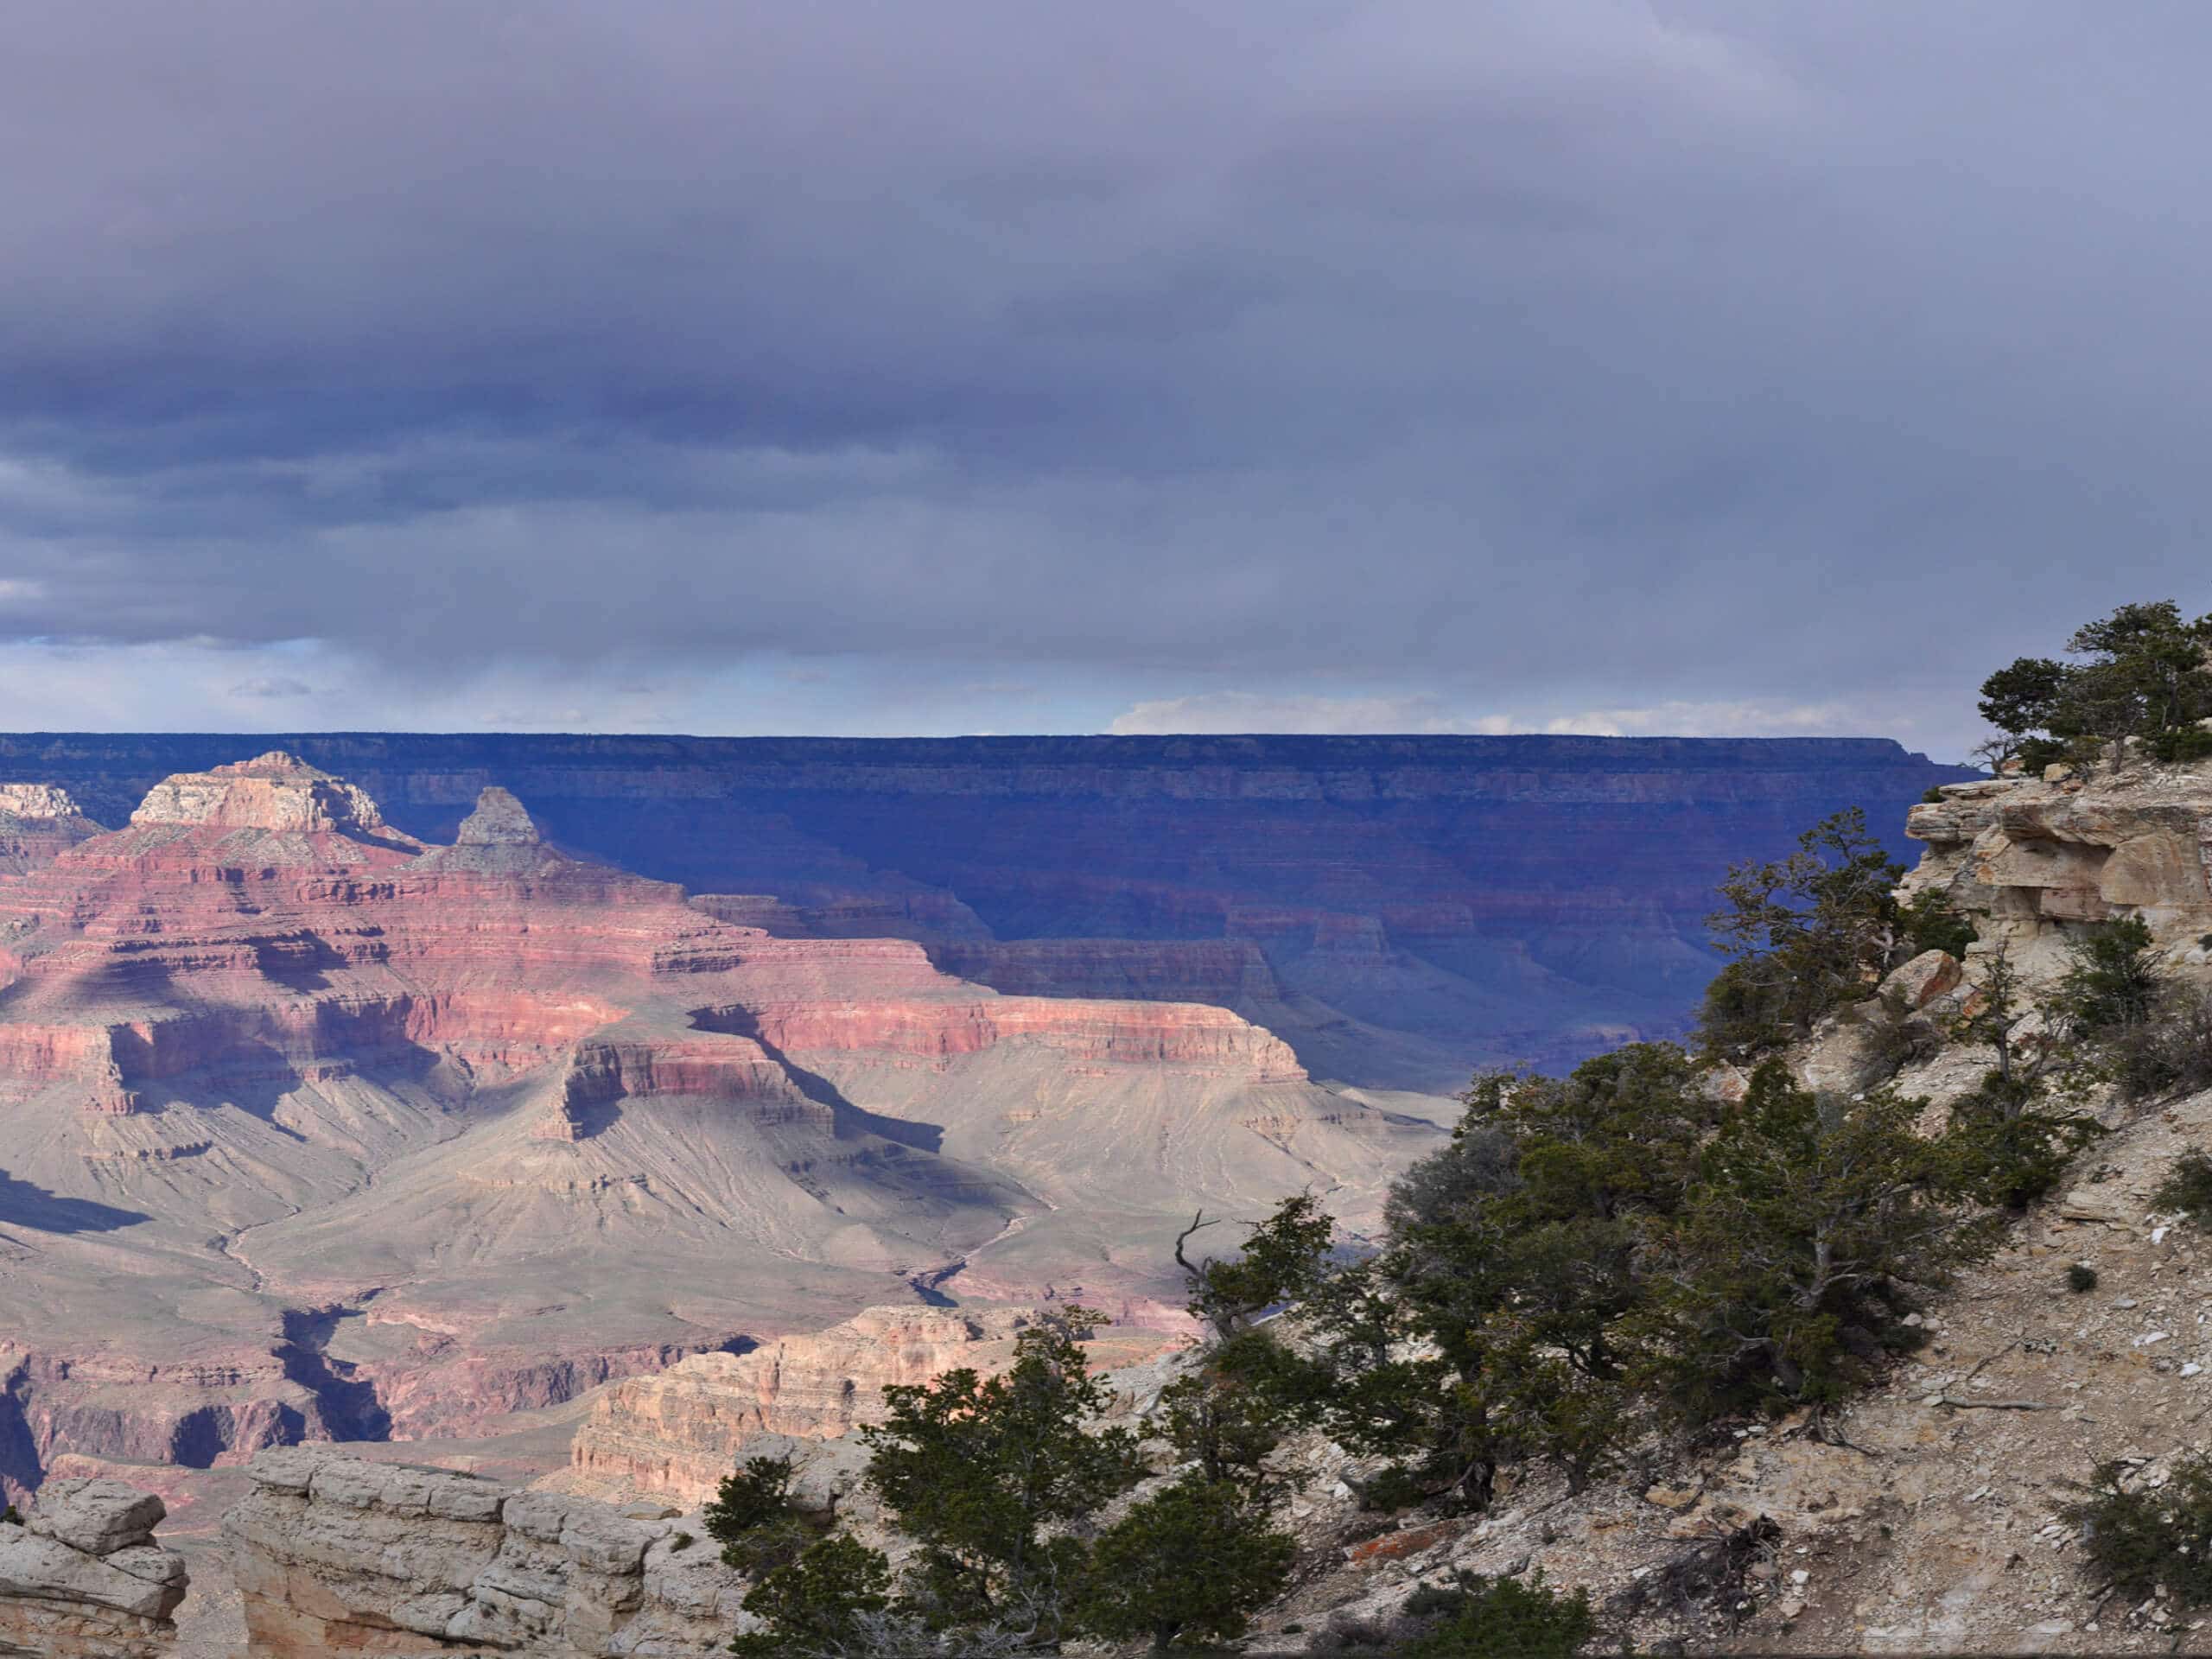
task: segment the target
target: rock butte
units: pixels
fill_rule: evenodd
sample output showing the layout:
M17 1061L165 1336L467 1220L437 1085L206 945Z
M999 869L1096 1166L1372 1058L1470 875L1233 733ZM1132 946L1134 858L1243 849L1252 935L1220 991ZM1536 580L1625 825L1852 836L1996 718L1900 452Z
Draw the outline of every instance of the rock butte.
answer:
M54 1455L205 1466L292 1440L450 1433L683 1357L822 1325L932 1283L988 1300L1077 1296L1124 1317L1154 1319L1173 1305L1165 1243L1193 1208L1246 1214L1310 1183L1357 1229L1370 1224L1383 1185L1437 1130L1311 1082L1286 1044L1233 1012L1204 1004L1007 995L944 974L911 939L781 938L707 913L675 887L563 855L505 790L487 789L449 846L395 830L365 791L283 753L164 779L115 832L56 816L27 868L0 879L0 1484L20 1494ZM18 790L6 798L61 813L65 802Z

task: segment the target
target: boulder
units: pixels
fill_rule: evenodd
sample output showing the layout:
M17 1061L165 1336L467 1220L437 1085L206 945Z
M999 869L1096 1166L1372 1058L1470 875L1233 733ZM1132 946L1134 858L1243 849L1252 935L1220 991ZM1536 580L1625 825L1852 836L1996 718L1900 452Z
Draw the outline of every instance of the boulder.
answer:
M155 1543L152 1531L167 1513L161 1499L111 1479L53 1480L40 1491L23 1524L0 1525L0 1652L28 1651L55 1659L154 1659L172 1650L177 1633L172 1618L188 1593L188 1576L183 1557Z
M250 1648L256 1659L304 1659L333 1652L416 1653L428 1643L438 1648L577 1659L712 1652L752 1622L740 1606L747 1586L705 1539L703 1520L668 1512L645 1519L588 1499L504 1485L459 1471L355 1459L321 1447L263 1452L249 1467L256 1491L226 1517L223 1529L243 1600Z
M54 1538L72 1548L100 1557L150 1541L155 1529L168 1513L162 1499L111 1479L52 1480L40 1490L37 1503L27 1523L33 1533Z

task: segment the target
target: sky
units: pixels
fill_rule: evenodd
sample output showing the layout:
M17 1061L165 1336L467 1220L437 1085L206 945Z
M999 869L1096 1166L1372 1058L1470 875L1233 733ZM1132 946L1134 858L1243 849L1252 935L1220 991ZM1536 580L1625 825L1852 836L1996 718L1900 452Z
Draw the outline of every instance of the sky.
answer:
M1732 0L1247 0L1040 6L1033 0L16 0L0 90L0 728L473 729L892 734L1261 730L1886 734L1948 760L1972 747L1979 678L2126 601L2167 597L2212 611L2212 197L2209 9L2190 0L1856 0L1847 7Z

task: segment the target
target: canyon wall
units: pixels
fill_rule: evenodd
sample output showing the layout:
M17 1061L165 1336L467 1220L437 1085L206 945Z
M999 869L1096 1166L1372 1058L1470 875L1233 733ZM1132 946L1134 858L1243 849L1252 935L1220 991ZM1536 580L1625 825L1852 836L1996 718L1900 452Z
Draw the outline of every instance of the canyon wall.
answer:
M1882 741L1304 736L881 740L300 734L268 739L362 786L403 830L444 841L488 784L512 788L556 843L708 895L728 918L790 934L918 939L948 971L1014 993L1212 1002L1236 1009L1290 1042L1307 1072L1352 1084L1455 1089L1475 1064L1512 1059L1560 1065L1630 1036L1675 1032L1713 968L1700 922L1731 861L1781 852L1796 832L1839 806L1861 804L1885 836L1930 785L1967 776ZM96 819L120 823L164 776L237 759L243 741L223 736L26 734L0 738L0 776L65 785Z
M692 905L681 887L562 853L512 793L488 785L446 845L399 830L365 789L279 751L163 779L113 832L85 834L0 880L0 1493L33 1491L58 1459L212 1468L293 1441L468 1437L498 1419L702 1352L732 1353L889 1301L1084 1300L1141 1313L1174 1290L1168 1243L1193 1209L1245 1215L1311 1183L1350 1229L1371 1229L1388 1179L1441 1137L1433 1122L1315 1084L1282 1039L1231 1009L1196 1002L1008 995L944 974L915 939L779 936Z

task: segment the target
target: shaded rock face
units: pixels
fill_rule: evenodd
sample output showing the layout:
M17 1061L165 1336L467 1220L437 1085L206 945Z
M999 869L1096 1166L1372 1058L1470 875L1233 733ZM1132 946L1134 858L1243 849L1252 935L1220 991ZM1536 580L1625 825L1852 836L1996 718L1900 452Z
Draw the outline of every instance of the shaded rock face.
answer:
M810 1335L785 1337L742 1356L696 1355L655 1376L632 1379L601 1393L572 1446L569 1485L601 1494L659 1493L689 1504L707 1502L732 1469L771 1435L806 1441L834 1439L885 1418L885 1388L923 1384L956 1368L993 1376L1014 1363L1016 1336L1036 1318L1027 1310L966 1311L899 1306L872 1308L840 1325ZM1181 1341L1161 1333L1112 1326L1087 1344L1094 1372L1128 1365Z
M1943 892L1975 922L1983 957L2000 949L2033 982L2049 983L2066 969L2065 943L2085 925L2122 916L2139 917L2174 966L2187 972L2212 967L2212 766L2157 767L2138 760L2121 769L2056 779L1999 779L1945 787L1942 800L1913 808L1906 832L1927 849L1906 887Z
M397 832L360 788L281 753L168 779L120 831L90 835L0 887L0 1491L31 1491L58 1456L209 1467L298 1440L452 1434L701 1352L738 1350L917 1292L1019 1302L1071 1294L1117 1311L1173 1294L1166 1244L1193 1209L1246 1215L1313 1181L1354 1230L1370 1227L1388 1180L1440 1137L1433 1125L1314 1084L1281 1039L1229 1008L1198 1003L1010 995L941 973L912 939L784 938L702 912L677 887L564 855L505 791L480 791L463 841L434 848Z
M448 840L487 784L515 790L556 844L744 906L728 918L781 934L918 940L945 969L1014 994L1217 1002L1277 1033L1313 1076L1448 1092L1491 1060L1562 1065L1630 1038L1676 1033L1715 967L1702 926L1715 884L1733 861L1786 853L1795 834L1834 809L1859 804L1885 834L1930 785L1968 776L1880 741L1262 737L854 740L300 734L283 747L371 790L398 825L430 840ZM0 773L52 779L114 821L164 775L232 759L238 741L198 735L0 739Z
M152 1659L172 1649L176 1635L172 1616L185 1599L189 1581L183 1558L156 1543L153 1531L166 1515L162 1499L111 1479L76 1479L49 1482L22 1525L0 1525L0 1653L38 1654L50 1659Z
M455 839L458 846L537 845L542 839L535 824L520 802L505 788L492 786L481 791L474 810L460 824Z
M258 1659L318 1659L333 1652L421 1655L429 1651L543 1656L545 1659L642 1659L714 1651L751 1623L741 1608L745 1583L720 1558L697 1516L639 1520L587 1500L512 1488L451 1471L361 1461L302 1447L264 1452L249 1465L255 1491L226 1517L223 1531L243 1601L251 1652Z

